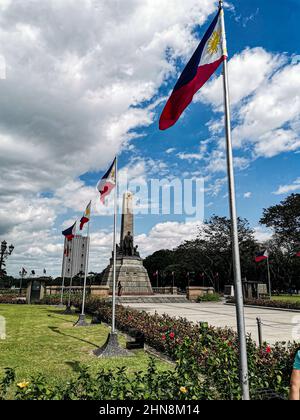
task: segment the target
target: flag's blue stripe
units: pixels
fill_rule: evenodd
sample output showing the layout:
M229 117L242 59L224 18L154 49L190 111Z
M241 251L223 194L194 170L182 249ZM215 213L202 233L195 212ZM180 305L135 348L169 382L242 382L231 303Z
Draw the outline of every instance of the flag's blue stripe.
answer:
M108 178L115 164L116 159L116 157L108 170L102 178L103 180Z
M72 235L74 227L75 224L73 225L69 228L63 231L62 233L64 236L71 235Z
M197 73L198 68L204 47L208 40L211 36L213 32L218 21L219 16L221 9L220 9L217 14L201 41L199 45L189 62L186 66L181 75L176 85L175 84L174 92L190 82L194 79Z

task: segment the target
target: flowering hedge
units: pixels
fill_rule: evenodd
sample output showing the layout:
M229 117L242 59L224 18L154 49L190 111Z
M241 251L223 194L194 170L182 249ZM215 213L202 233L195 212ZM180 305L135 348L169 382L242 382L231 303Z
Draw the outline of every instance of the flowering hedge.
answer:
M245 305L249 305L267 307L283 309L298 310L300 311L300 301L298 302L294 302L275 300L254 299L244 299L244 303ZM235 299L229 299L228 298L227 303L235 303Z
M189 343L189 350L187 363L195 362L199 373L205 377L209 383L217 392L221 399L237 399L241 397L239 381L238 340L237 335L232 329L210 327L205 324L201 325L190 322L183 318L173 318L167 315L150 314L121 306L116 307L116 324L118 329L128 333L133 329L138 330L144 333L146 342L155 349L166 354L175 360L178 348L188 339ZM252 395L256 394L261 389L271 389L281 395L287 396L294 355L298 347L297 343L291 344L279 343L271 347L266 344L263 348L259 349L251 338L247 335L247 344L249 367L249 376ZM111 304L91 298L87 300L86 311L98 316L103 322L111 323Z
M11 294L5 293L6 294L0 295L0 304L25 304L26 302L27 301L23 298L26 296L20 296L15 293Z

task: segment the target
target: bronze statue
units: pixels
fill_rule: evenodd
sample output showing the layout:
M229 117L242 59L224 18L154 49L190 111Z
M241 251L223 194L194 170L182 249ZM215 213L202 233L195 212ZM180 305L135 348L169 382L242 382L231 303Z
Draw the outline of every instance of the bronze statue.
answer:
M125 256L133 256L134 254L133 235L132 237L131 232L128 232L126 236L124 237L123 246L123 252Z
M134 248L134 256L138 257L139 258L140 258L140 254L138 250L138 246L137 244Z

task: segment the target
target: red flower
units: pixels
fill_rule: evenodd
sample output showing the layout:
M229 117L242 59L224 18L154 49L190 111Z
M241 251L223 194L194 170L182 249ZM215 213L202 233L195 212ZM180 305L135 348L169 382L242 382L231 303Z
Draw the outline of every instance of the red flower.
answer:
M269 346L267 346L266 351L267 354L270 354L271 352L271 347Z
M169 335L170 338L173 339L174 339L175 335L174 332L171 332Z
M166 337L164 333L161 338L162 338L163 341L167 340L166 339Z

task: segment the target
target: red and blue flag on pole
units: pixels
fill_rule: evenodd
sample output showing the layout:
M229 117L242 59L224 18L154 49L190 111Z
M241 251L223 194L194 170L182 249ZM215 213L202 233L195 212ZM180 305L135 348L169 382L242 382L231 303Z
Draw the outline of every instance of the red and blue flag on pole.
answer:
M76 221L72 226L62 232L62 236L63 234L69 242L70 241L75 237L76 229Z
M223 10L221 7L192 57L181 75L170 97L167 102L160 118L159 125L160 130L166 130L175 124L183 112L192 101L195 94L209 79L223 61L227 59L227 51L225 33L222 23L222 18Z
M260 262L265 260L269 258L268 252L269 251L265 250L264 251L256 253L255 258L255 262Z
M90 221L91 211L91 201L90 201L86 208L85 212L83 216L80 221L80 231L83 230L84 225Z
M108 196L111 192L116 186L116 157L108 170L102 178L97 185L97 188L100 194L100 200L104 205L106 196Z

